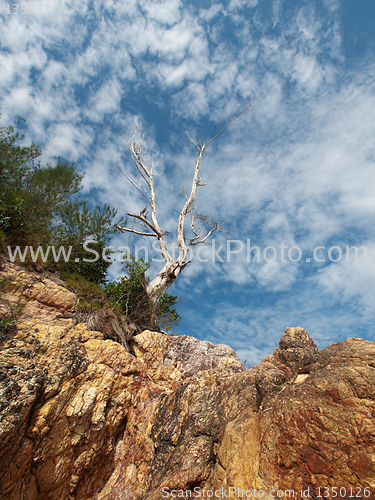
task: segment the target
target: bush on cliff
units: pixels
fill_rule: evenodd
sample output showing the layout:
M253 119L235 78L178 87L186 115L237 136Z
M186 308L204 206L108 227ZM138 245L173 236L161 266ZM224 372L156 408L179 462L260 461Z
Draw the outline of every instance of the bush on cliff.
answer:
M110 240L110 235L117 231L116 225L113 221L118 211L106 205L102 208L98 206L91 212L87 206L87 202L80 200L78 194L82 187L83 175L77 173L75 165L64 162L59 158L55 166L49 163L44 167L35 161L41 154L40 148L34 144L27 146L20 145L25 138L12 126L0 127L0 177L1 181L0 200L0 244L4 250L7 246L14 248L19 246L22 251L27 247L32 247L35 251L39 246L45 256L48 248L53 245L58 248L62 246L69 258L67 263L62 259L55 263L51 251L45 259L39 253L36 259L26 252L25 262L60 271L65 275L78 273L95 283L103 285L106 281L106 272L111 263L102 257L102 250ZM88 239L96 240L91 249L99 252L99 258L94 262L91 254L82 247ZM23 120L19 119L18 128L22 128ZM83 261L84 257L88 262Z
M171 331L181 319L181 318L174 307L177 302L177 297L165 292L154 309L148 298L146 288L151 279L145 276L146 271L151 267L151 263L147 263L142 259L136 260L134 256L129 256L128 260L124 263L123 270L126 275L107 285L106 290L107 295L111 298L113 303L121 308L122 313L133 323L140 324L145 328L153 328L157 325L161 328L167 331Z

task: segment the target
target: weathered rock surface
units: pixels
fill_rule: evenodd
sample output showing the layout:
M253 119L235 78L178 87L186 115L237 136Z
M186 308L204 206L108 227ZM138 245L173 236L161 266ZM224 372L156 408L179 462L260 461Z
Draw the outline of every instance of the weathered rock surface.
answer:
M3 259L1 261L0 278L6 286L4 288L9 293L3 293L0 305L0 313L6 314L9 310L11 306L19 305L23 317L32 317L36 318L40 321L57 323L62 324L66 323L64 316L74 311L77 304L77 299L76 295L57 283L62 282L58 278L51 275L54 281L36 273L29 272Z
M103 339L103 334L87 330L83 324L75 325L72 319L61 318L62 312L75 310L75 296L59 285L43 279L37 287L34 278L12 268L13 294L33 303L32 317L24 312L14 336L3 341L0 353L0 498L7 500L152 500L175 497L186 498L188 489L196 499L210 491L225 492L231 498L242 498L240 490L257 497L274 498L277 490L293 490L299 499L301 488L309 493L304 498L318 498L319 486L322 498L335 498L332 487L343 488L341 498L375 498L375 344L355 338L328 347L320 353L312 339L302 328L287 328L276 350L258 365L246 372L232 349L187 337L169 337L165 334L146 331L136 337L132 344L135 357L118 343Z

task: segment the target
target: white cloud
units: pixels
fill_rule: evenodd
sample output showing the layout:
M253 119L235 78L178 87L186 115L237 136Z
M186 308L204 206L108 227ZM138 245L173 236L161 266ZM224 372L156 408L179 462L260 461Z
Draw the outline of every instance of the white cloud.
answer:
M209 112L209 105L206 87L203 83L191 82L185 89L183 93L179 93L173 96L173 101L181 108L185 110L184 115L184 120L188 119L197 120L201 117L207 115Z
M275 27L280 20L279 17L281 5L281 0L274 0L272 4L273 23L273 28L275 28Z
M45 153L55 156L60 156L68 158L72 161L79 159L82 155L86 153L93 140L90 130L84 130L72 127L69 123L60 123L53 127L53 131L51 131L51 140Z
M141 2L141 6L146 12L148 17L152 19L168 25L173 25L179 22L181 15L180 13L181 3L179 0L174 0L162 1L164 0L152 1L147 0Z
M322 71L315 57L311 57L301 54L297 54L294 61L294 69L292 73L293 78L301 85L309 90L313 91L317 91L321 84L323 77Z
M204 19L207 21L211 21L218 14L222 12L223 12L223 5L219 3L217 3L212 5L207 9L200 9L199 13L199 17L200 19Z
M229 5L229 10L235 10L244 7L256 7L258 3L258 0L230 0Z
M5 99L5 105L8 109L13 115L20 115L21 113L28 112L32 109L33 100L30 94L30 89L28 86L26 86L13 88L11 92Z
M106 114L112 113L119 109L121 97L121 90L119 81L115 80L110 82L106 82L94 95L92 95L88 103L86 114L90 119L96 122L103 120L103 116Z
M31 47L25 52L20 52L15 54L3 52L0 56L0 61L3 69L0 78L0 85L4 87L4 90L10 91L16 82L17 88L23 84L28 86L30 83L29 79L31 70L34 69L41 70L44 66L47 59L46 54L42 51L40 47Z
M354 248L350 253L350 261L346 263L346 252L344 247L343 251L343 255L340 261L336 263L331 263L318 271L317 275L313 278L325 293L335 297L344 304L351 304L351 307L356 306L365 316L369 317L373 316L373 306L375 299L375 293L373 285L375 278L375 245L373 241L355 245L358 247L362 246L366 247L367 262L364 261L364 252L362 249L358 254L358 263L354 262ZM339 258L336 253L334 258Z
M298 267L289 263L285 264L275 261L270 261L262 266L260 270L257 274L257 280L261 286L262 286L266 289L270 289L275 292L281 291L289 288L296 281L298 274ZM272 258L272 253L270 250L268 258Z

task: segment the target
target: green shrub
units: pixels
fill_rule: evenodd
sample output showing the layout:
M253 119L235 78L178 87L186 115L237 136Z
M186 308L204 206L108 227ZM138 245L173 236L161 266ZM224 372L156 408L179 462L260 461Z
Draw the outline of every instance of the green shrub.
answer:
M142 258L137 261L134 256L130 256L130 259L124 264L123 269L126 273L126 275L107 285L106 290L107 295L111 298L113 304L119 306L123 314L132 322L143 328L154 328L157 326L168 331L173 329L181 318L174 307L177 302L177 297L165 292L154 310L148 298L146 289L150 279L144 275L150 269L151 264L145 262Z
M105 284L107 269L113 263L102 258L102 250L110 240L110 235L117 231L117 224L124 224L122 220L117 223L113 222L118 211L104 204L104 209L97 205L91 212L86 202L79 199L78 194L82 187L83 174L78 174L74 164L63 162L59 158L55 166L49 163L44 167L35 161L41 154L40 147L33 144L28 147L20 145L24 138L13 126L0 127L0 246L4 249L8 245L12 248L20 246L22 252L26 245L35 249L40 246L45 254L47 247L53 245L58 248L62 246L66 249L66 255L71 247L69 262L60 261L55 263L51 251L44 263L39 253L37 261L42 268L51 268L70 273L79 273L96 284ZM88 240L95 240L90 249L99 252L99 258L93 262L93 254L86 251L82 246ZM28 251L25 264L33 264L33 259ZM19 120L18 127L22 128L23 120Z

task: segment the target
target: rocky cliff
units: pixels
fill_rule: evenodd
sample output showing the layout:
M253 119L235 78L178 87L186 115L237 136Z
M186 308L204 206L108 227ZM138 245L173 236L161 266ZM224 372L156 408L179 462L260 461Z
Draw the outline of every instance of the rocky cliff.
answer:
M333 345L319 352L312 338L301 328L287 328L276 350L257 366L246 371L232 349L187 337L173 337L145 330L130 342L133 354L119 344L75 321L71 316L76 306L76 296L54 281L5 262L0 273L10 286L1 306L3 317L15 303L25 302L16 326L3 330L0 356L0 498L4 500L159 500L163 498L356 498L375 498L375 344L355 337Z

